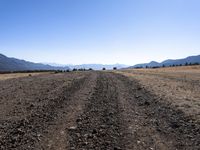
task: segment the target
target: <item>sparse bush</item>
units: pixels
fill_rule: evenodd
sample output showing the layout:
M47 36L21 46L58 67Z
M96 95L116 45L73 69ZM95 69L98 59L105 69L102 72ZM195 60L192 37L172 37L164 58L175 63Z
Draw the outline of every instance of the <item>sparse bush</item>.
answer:
M133 67L136 69L140 69L144 67L141 66L139 67Z
M199 65L199 63L197 62L192 65Z
M57 74L58 73L62 73L64 71L60 70L57 70L53 73Z
M117 70L117 67L113 67L113 70Z
M71 71L77 71L77 69L75 68Z
M106 70L106 68L102 68L102 70Z
M78 69L78 71L86 71L86 69L85 68L82 68Z
M155 66L151 68L154 68L152 69L161 68L159 66Z

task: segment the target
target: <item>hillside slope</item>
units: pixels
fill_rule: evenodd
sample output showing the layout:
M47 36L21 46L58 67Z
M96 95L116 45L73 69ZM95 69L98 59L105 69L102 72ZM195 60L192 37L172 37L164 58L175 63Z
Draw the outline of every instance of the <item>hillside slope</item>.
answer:
M0 54L0 71L15 71L32 70L59 70L57 69L62 70L70 69L67 67L54 67L49 65L45 65L40 63L35 63L27 61L14 58L10 58L4 55Z
M191 56L181 59L169 59L164 61L160 63L158 62L152 61L149 63L138 64L130 67L129 68L143 67L144 69L146 66L151 67L157 67L165 65L165 66L176 65L185 65L186 63L190 64L188 63L199 63L200 65L200 55L196 55L198 56Z

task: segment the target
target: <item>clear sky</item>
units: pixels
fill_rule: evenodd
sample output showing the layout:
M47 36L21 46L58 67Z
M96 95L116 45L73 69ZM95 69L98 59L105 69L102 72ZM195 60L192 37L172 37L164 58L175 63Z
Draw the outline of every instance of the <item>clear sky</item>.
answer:
M180 58L192 55L200 54L200 0L0 0L0 53L13 57L24 59L35 62L53 62L61 64L72 64L95 63L111 64L118 63L132 65L139 63L147 62L152 60L159 61L170 58Z

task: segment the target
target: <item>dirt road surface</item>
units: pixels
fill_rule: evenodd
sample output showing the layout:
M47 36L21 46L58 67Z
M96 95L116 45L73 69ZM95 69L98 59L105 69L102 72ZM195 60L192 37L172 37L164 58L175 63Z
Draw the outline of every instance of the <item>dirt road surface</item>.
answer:
M62 150L66 149L73 150L148 150L180 150L184 149L191 150L196 150L200 149L200 122L188 116L182 111L162 100L156 99L155 95L148 91L137 81L123 75L111 72L98 72L93 71L89 72L79 72L56 74L41 75L0 81L0 150L8 150L12 149L17 150Z

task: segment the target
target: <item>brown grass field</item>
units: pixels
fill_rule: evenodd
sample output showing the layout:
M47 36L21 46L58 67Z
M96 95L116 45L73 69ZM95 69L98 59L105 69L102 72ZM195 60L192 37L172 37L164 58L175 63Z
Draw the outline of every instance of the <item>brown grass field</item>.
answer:
M148 90L156 95L158 99L161 99L166 100L173 105L179 109L183 111L188 115L199 120L200 120L200 66L184 66L180 67L171 67L152 69L131 69L119 71L117 72L137 80Z
M5 80L9 79L18 78L30 76L34 76L44 74L48 74L51 72L40 72L42 73L38 72L36 73L14 73L0 74L0 80Z

